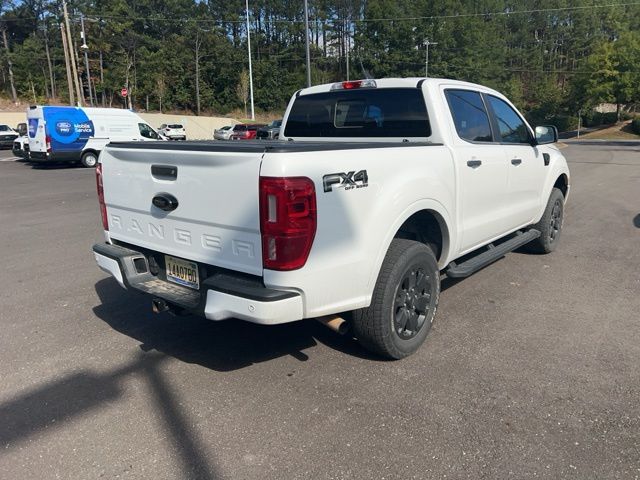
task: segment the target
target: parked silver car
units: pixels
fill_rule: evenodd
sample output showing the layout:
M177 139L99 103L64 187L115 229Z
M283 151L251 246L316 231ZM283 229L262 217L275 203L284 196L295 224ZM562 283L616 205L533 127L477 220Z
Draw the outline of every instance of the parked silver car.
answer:
M214 139L219 140L229 140L233 132L233 126L224 126L224 127L217 129L214 130Z

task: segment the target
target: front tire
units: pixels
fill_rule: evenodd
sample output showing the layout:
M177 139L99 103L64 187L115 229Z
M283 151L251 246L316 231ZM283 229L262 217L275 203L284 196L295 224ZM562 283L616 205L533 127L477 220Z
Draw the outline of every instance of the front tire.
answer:
M84 167L89 168L94 168L97 164L98 160L98 156L95 152L89 151L83 154L81 158L81 162Z
M564 196L559 188L553 188L541 220L531 228L539 230L542 234L538 238L527 245L527 249L534 253L546 254L554 251L557 247L561 235L564 217Z
M376 283L370 306L353 312L353 329L359 343L368 350L391 359L401 359L415 352L426 339L435 316L440 292L440 281L439 270L435 256L431 248L420 242L396 238L392 242L386 255Z

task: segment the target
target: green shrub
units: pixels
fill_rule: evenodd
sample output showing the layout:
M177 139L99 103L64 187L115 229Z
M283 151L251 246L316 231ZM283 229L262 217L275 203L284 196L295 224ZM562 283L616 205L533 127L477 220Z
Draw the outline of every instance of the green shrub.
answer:
M582 115L582 126L587 127L592 127L601 126L603 118L603 114L599 112L592 110Z
M544 124L556 126L559 132L563 132L567 131L576 130L578 126L578 117L575 116L563 115L558 114L546 119L544 122Z
M632 122L631 124L631 128L633 132L640 135L640 117L636 117Z
M617 123L618 118L616 112L608 112L603 114L603 119L602 124L605 125L609 125Z

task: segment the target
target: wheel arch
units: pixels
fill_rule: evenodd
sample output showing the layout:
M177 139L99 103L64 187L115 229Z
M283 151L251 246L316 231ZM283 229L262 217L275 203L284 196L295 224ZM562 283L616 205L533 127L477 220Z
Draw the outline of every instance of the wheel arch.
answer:
M569 180L567 174L563 173L559 175L554 183L553 187L556 188L560 189L566 201L569 191Z
M394 238L402 238L420 241L426 244L435 244L438 250L435 254L440 269L444 268L451 252L452 247L455 243L454 233L451 227L451 217L443 205L434 200L422 200L411 205L401 214L397 216L396 220L388 231L384 240L380 246L368 284L368 289L371 294L379 273L385 256Z
M84 157L87 153L94 153L98 158L100 155L100 150L96 149L97 148L90 147L83 150L82 150L80 157L80 158Z

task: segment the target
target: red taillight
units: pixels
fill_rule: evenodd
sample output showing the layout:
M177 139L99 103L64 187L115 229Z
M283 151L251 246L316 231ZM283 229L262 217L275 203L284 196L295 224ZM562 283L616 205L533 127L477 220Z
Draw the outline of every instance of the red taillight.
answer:
M342 82L342 88L345 89L353 89L361 87L362 83L362 81L344 81L346 82Z
M377 86L375 80L371 79L367 79L363 80L345 81L336 83L331 86L331 90L346 90L362 88L376 88Z
M316 205L315 188L312 180L306 177L260 177L260 209L263 265L265 269L285 271L298 269L305 265L315 236L316 228Z
M98 163L95 169L96 173L96 179L97 191L99 203L103 226L104 230L109 231L107 212L104 196L103 181L102 168L102 164Z
M45 140L46 144L46 148L47 152L50 152L51 150L51 137L48 135L46 135Z

